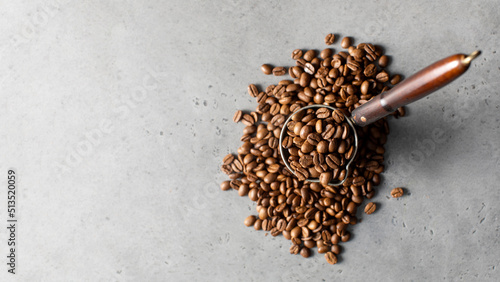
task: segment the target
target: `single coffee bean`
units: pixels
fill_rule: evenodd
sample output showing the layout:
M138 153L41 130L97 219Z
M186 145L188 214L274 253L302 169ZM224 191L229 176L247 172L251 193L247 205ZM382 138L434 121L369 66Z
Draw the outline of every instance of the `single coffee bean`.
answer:
M376 204L372 202L371 202L366 205L364 210L366 214L372 214L376 209Z
M328 186L328 185L331 180L332 176L331 172L324 172L320 174L319 180L322 186L323 185L324 187Z
M295 244L292 244L290 248L290 254L294 254L294 255L298 254L300 250L300 246Z
M243 114L241 110L237 110L239 111L236 111L233 117L233 121L236 123L238 123L242 118Z
M328 34L327 34L325 38L325 40L324 40L326 45L332 45L335 41L335 35L332 33Z
M394 85L400 82L401 80L401 76L397 74L393 76L390 81L391 84Z
M330 116L331 114L329 109L325 108L318 108L320 109L316 110L316 116L321 119L324 119Z
M313 129L312 126L307 125L302 127L299 133L300 138L304 139L308 139L306 138L311 134L312 134Z
M331 248L331 252L335 254L336 255L340 254L341 250L341 249L340 245L336 244L333 244Z
M272 74L273 67L270 65L268 64L264 64L261 66L261 70L264 74L268 75Z
M326 48L321 51L320 56L322 59L326 59L327 58L332 57L333 53L333 50L329 48ZM326 71L326 68L322 68L325 69ZM326 76L326 75L327 74L323 75Z
M389 61L387 56L386 55L382 55L379 59L378 63L380 67L384 68L387 67L388 63L388 61Z
M248 227L254 225L256 221L256 217L253 215L251 215L247 217L244 221L244 225Z
M304 71L309 74L313 75L315 72L315 67L310 63L306 63L304 67Z
M354 178L352 183L354 184L352 185L360 186L364 184L365 182L365 178L363 176L359 176Z
M254 118L250 115L248 114L244 114L241 120L243 124L248 125L246 126L250 126L254 124L255 122Z
M345 118L344 114L339 110L334 110L332 114L332 116L336 123L339 124L343 122Z
M327 140L332 138L334 136L336 129L333 125L329 124L328 124L321 135L323 138Z
M230 181L223 181L220 186L220 187L222 191L226 191L230 189L231 188L230 183Z
M223 165L229 165L233 162L235 158L233 154L230 154L226 155L223 159Z
M306 139L311 145L316 146L322 139L321 135L317 133L310 133L307 137L307 139Z
M263 220L266 219L267 219L268 215L267 209L263 208L261 210L260 208L259 215L259 219Z
M400 187L392 189L391 194L392 197L394 198L398 198L402 196L403 196L404 192L405 191L401 188Z
M296 238L300 236L302 231L302 228L298 226L294 227L291 231L291 236L292 238Z
M258 89L257 89L256 85L252 84L251 83L248 87L248 91L249 95L255 98L259 93Z
M257 230L261 230L262 228L262 220L260 219L256 219L256 220L254 224L254 229Z
M366 58L370 61L374 61L377 57L375 50L375 48L373 44L367 43L364 47L365 53L366 51Z
M277 76L281 76L285 75L287 71L285 67L274 67L272 71L273 75Z
M349 48L350 45L351 47L351 39L348 37L344 37L341 42L341 47L345 49Z
M303 57L306 61L310 62L315 58L317 54L315 50L310 50L306 51L306 52Z
M243 184L238 188L238 192L239 196L246 196L248 194L249 190L249 186L247 184Z
M376 75L377 73L377 69L375 65L374 64L370 64L366 66L363 72L366 77L372 77Z
M311 254L311 252L309 248L305 247L300 250L300 255L305 258L308 258Z
M376 76L376 80L383 83L388 81L389 79L389 74L388 76L387 72L383 71L379 73Z
M357 210L357 206L356 203L352 202L350 202L347 206L346 211L352 215L355 215Z
M291 59L297 60L301 58L303 54L303 51L299 49L297 49L293 51L291 57L293 58Z
M325 254L325 258L328 263L333 265L337 263L338 261L336 255L332 252L328 252L326 253Z

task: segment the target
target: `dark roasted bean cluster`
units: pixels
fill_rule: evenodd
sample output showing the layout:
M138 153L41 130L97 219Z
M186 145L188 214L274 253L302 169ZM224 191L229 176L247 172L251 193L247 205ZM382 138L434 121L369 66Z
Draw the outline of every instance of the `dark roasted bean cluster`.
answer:
M349 226L358 223L357 210L365 198L370 199L375 195L374 187L381 182L380 175L384 170L384 148L389 130L386 118L357 130L359 140L357 155L353 156L354 147L352 129L344 120L353 110L400 81L400 75L390 76L388 71L384 69L388 64L388 57L382 54L381 49L367 42L352 46L352 38L345 37L340 45L348 51L341 51L335 54L333 49L327 48L318 53L314 50L294 50L291 54L297 65L287 69L264 64L261 68L265 74L283 75L288 73L293 80L282 80L276 85L270 85L263 90L252 84L248 87L248 94L256 99L258 106L254 112L236 111L233 120L245 124L241 140L243 144L238 149L236 155L230 154L224 157L221 168L230 178L221 184L221 190L235 189L240 196L247 196L256 203L257 216L251 215L245 219L244 224L268 232L273 236L281 235L291 241L290 253L310 257L312 248L317 247L317 252L325 255L327 262L331 264L337 263L337 256L341 251L340 243L350 240ZM303 107L312 104L328 105L339 109L334 111L324 108L305 110L293 116L286 129L287 134L283 141L289 163L295 171L295 175L287 169L279 153L279 136L288 116ZM324 40L328 46L335 42L335 34L329 34ZM376 207L373 202L364 208L367 214L374 212ZM351 170L346 173L345 162L355 157ZM341 186L328 185L331 180L345 180ZM393 115L397 117L404 115L404 109L400 108ZM320 182L308 182L306 178L318 178Z

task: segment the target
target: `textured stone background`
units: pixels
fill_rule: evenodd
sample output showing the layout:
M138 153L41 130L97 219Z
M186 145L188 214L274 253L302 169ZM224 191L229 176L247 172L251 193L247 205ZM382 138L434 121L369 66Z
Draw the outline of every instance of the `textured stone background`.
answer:
M500 276L499 165L500 151L499 108L500 66L498 1L415 1L406 4L399 1L250 1L85 1L52 0L46 1L0 1L0 107L0 179L0 272L0 281L247 281L424 281L497 281ZM255 212L254 203L231 192L220 192L219 183L227 178L218 170L224 154L237 151L243 125L231 122L235 109L253 110L256 104L246 91L247 84L274 84L280 79L263 75L259 68L262 63L291 66L290 52L296 48L324 49L324 35L353 36L355 43L370 42L383 45L393 61L389 71L407 76L433 62L455 53L468 53L476 49L484 51L465 75L445 88L407 108L410 116L390 122L391 132L387 146L386 172L374 200L380 208L352 229L352 240L345 244L340 263L331 267L320 254L307 259L289 254L289 242L281 237L272 237L243 226L243 218ZM18 261L16 277L7 274L6 254L6 178L9 167L18 170ZM407 187L409 193L399 200L388 198L390 189L399 186ZM443 132L444 138L433 141L431 132Z

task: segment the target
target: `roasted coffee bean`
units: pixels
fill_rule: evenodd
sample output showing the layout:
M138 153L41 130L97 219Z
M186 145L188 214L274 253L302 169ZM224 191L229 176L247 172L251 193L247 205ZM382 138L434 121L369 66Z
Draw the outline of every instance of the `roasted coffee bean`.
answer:
M400 82L401 80L401 76L397 74L393 76L390 81L391 84L394 85Z
M308 258L311 254L311 252L309 248L305 247L300 250L300 255L305 258Z
M366 214L372 214L376 209L376 204L372 202L371 202L366 205L364 210Z
M223 159L223 165L229 165L233 162L235 158L233 154L230 154L226 155Z
M392 189L391 194L392 197L394 198L398 198L402 196L403 196L404 192L405 191L401 188L400 187Z
M366 53L366 58L370 61L374 61L377 57L375 52L375 48L373 44L367 43L366 45L365 43L364 49Z
M243 115L242 111L241 110L237 110L239 111L236 111L233 117L233 121L236 123L240 121Z
M327 140L332 138L334 136L336 129L333 125L329 124L328 124L321 135L323 139Z
M386 55L382 55L379 59L378 63L380 67L384 67L383 68L387 67L388 63L388 57Z
M344 114L339 110L335 110L334 112L333 110L332 116L336 123L339 124L343 122L345 118Z
M361 176L356 177L354 178L352 183L354 184L352 185L360 186L364 184L365 182L365 178Z
M303 53L303 51L299 49L297 49L293 51L291 57L293 58L291 59L297 60L302 57Z
M286 68L281 66L279 67L274 67L272 71L273 75L278 76L282 76L286 74L287 72Z
M315 50L310 50L306 51L303 57L306 61L310 62L315 58L317 54Z
M308 62L309 63L306 63L304 67L304 71L309 74L312 75L315 73L315 68L312 64Z
M300 157L299 161L300 165L304 168L311 166L313 163L313 157L309 155L305 155L301 157Z
M349 48L350 45L351 47L351 39L348 37L344 37L341 42L341 47L345 49Z
M331 252L335 254L336 255L337 255L341 253L341 249L340 245L336 244L333 244L331 247Z
M261 71L265 74L268 75L272 74L273 67L271 65L267 64L263 64L261 67Z
M318 145L318 144L322 139L321 135L317 133L310 133L307 137L307 142L314 146Z
M327 34L325 38L325 40L324 40L326 45L332 45L335 41L335 35L332 33L328 34Z
M247 217L244 221L244 225L248 227L254 225L256 221L256 217L253 215L251 215Z
M325 108L318 108L320 109L316 110L316 116L321 119L324 119L330 116L331 114L329 109Z
M290 248L290 254L294 254L294 255L298 254L300 250L300 246L295 244L292 244Z
M249 114L244 114L241 120L243 124L248 125L246 126L250 126L254 124L255 122L254 118Z
M326 253L325 254L325 258L328 263L333 265L337 263L338 261L336 255L332 252L328 252Z
M259 95L259 92L256 86L257 85L251 84L248 87L248 92L250 96L255 98L256 97Z
M389 74L388 76L387 72L383 71L379 73L376 76L376 80L383 83L388 81L389 79Z
M230 183L230 181L223 181L220 186L220 187L222 191L226 191L230 189L231 188Z
M328 186L328 185L330 181L332 176L331 172L324 172L320 174L319 180L322 186L323 185L324 187Z
M363 72L366 77L371 77L376 75L377 73L377 69L375 65L373 64L368 64L370 65L366 66ZM366 84L369 85L369 84L370 83Z
M307 139L310 134L311 134L313 130L312 126L307 125L302 127L299 133L300 138L305 139Z
M257 219L254 224L254 229L257 230L261 230L262 228L262 221L261 219Z

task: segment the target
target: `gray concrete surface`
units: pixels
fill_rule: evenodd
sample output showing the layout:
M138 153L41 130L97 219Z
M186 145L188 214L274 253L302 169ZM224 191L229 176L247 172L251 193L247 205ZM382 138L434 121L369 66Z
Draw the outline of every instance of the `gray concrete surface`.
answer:
M0 200L0 281L420 281L498 281L500 276L499 165L500 152L499 107L500 65L498 1L317 1L145 1L1 1L0 16L0 82L1 88L0 139L1 179ZM281 237L272 237L243 226L243 219L254 212L254 203L236 193L219 191L219 183L227 178L218 170L223 156L236 151L243 126L231 121L235 109L255 109L255 103L245 91L249 82L264 85L278 81L259 72L262 63L290 66L290 52L296 48L324 49L324 36L330 32L354 38L355 43L370 42L383 45L393 61L389 71L407 76L434 61L455 53L467 53L477 49L484 51L464 76L431 96L408 107L409 117L390 121L391 131L387 148L386 173L374 199L380 208L352 229L353 239L344 245L340 263L331 267L320 254L307 259L288 254L289 242ZM7 273L7 170L11 167L18 172L16 275ZM388 198L390 189L398 186L406 187L409 193L399 200ZM445 138L432 140L433 131L443 132Z

